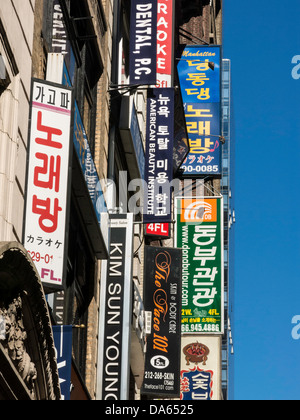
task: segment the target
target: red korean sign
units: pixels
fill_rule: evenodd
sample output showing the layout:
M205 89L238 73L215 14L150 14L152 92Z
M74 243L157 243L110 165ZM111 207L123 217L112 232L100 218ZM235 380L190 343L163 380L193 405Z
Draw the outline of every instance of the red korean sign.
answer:
M72 92L69 88L38 80L33 80L32 87L31 110L27 187L25 215L24 245L34 262L46 289L61 289L63 285L66 222L70 151L70 139L72 100Z

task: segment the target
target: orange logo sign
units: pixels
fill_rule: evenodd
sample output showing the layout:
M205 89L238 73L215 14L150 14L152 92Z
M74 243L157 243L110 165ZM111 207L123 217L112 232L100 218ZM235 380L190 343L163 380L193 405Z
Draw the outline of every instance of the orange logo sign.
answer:
M191 223L195 222L199 223L210 222L217 222L217 199L183 199L181 202L181 222L187 222Z

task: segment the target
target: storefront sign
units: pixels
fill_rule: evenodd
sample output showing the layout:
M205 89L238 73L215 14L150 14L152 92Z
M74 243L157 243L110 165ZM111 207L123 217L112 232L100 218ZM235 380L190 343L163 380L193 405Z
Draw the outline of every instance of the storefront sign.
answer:
M53 334L56 352L57 362L59 377L60 386L61 390L62 400L70 400L71 378L72 354L72 326L53 326Z
M145 310L152 312L151 332L147 339L147 345L144 382L143 384L142 393L146 394L164 396L179 396L180 346L181 335L180 332L181 308L181 266L182 252L178 249L147 247L145 249L145 273L144 300Z
M132 291L133 287L132 276L133 244L133 214L119 214L117 215L110 215L110 222L111 238L108 263L103 263L103 270L106 270L106 275L102 276L101 295L101 309L99 331L99 350L98 373L99 371L97 398L99 400L127 400L129 391L130 365L130 340L132 316Z
M131 5L130 43L130 83L133 85L156 85L157 49L157 0L153 1L145 0L132 0Z
M176 200L177 223L176 228L176 246L182 249L183 254L182 263L182 333L205 333L218 334L223 333L224 325L223 292L224 287L223 240L223 197L197 197L184 200L180 198Z
M222 398L221 393L221 337L202 336L190 337L182 337L181 367L180 396L181 400L207 401L214 400L219 400Z
M153 94L148 94L147 126L145 168L145 179L147 186L144 203L144 223L166 223L171 222L172 218L171 211L171 182L173 178L173 152L174 130L174 89L170 88L160 89L153 89Z
M72 93L71 89L43 81L33 80L32 89L28 168L25 221L24 244L37 268L44 286L48 289L59 289L63 287L64 259L68 188L69 176L71 113L72 105Z
M187 46L184 50L179 61L178 67L178 71L182 95L185 111L186 121L190 144L190 152L182 166L185 176L192 176L208 174L213 175L221 175L221 161L222 153L220 137L221 137L221 78L221 52L219 46Z

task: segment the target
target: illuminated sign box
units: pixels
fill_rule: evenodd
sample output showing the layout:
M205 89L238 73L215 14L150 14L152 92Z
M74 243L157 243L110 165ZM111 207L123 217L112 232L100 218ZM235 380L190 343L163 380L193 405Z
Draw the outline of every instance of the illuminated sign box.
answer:
M71 116L72 104L72 89L59 85L34 79L32 85L29 148L25 218L24 244L37 268L44 286L47 290L63 288L63 282L65 265L66 231L66 221L68 210L68 192L69 184Z
M182 263L182 334L188 334L206 333L213 334L222 334L224 330L224 277L223 212L223 197L193 197L176 199L176 246L182 249L183 254Z
M220 46L201 46L194 45L190 46L186 46L178 59L178 72L185 113L187 128L190 144L190 152L181 166L184 176L196 176L207 175L218 176L222 173L221 166L222 161L221 126L221 50Z

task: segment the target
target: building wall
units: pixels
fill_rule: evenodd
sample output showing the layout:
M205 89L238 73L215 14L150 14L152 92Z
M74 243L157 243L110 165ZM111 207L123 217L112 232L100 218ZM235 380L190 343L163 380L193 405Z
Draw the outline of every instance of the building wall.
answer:
M22 229L24 202L28 124L31 77L31 67L33 48L33 33L35 0L2 0L0 10L0 52L3 58L9 80L9 84L0 97L0 227L0 240L4 241L15 240L22 242Z

